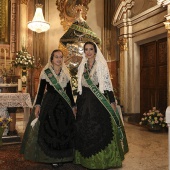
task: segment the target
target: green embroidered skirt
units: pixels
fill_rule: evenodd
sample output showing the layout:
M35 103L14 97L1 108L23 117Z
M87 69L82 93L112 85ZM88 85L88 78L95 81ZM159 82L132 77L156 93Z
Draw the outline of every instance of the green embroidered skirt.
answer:
M122 166L122 162L124 158L124 154L128 152L128 146L126 137L123 125L122 126L122 130L124 134L123 141L120 141L120 137L118 133L118 129L112 116L108 113L106 109L94 95L89 88L83 87L82 95L79 95L77 99L77 106L78 110L76 120L76 127L75 150L75 155L74 164L80 164L85 167L89 169L104 169L120 167Z

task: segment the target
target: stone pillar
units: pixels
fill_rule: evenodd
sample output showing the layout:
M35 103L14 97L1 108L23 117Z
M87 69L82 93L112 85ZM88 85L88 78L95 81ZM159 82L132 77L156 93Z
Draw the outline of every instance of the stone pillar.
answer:
M125 98L125 74L126 76L125 69L125 62L127 61L125 61L127 57L127 38L119 38L118 42L120 50L120 69L119 73L120 71L119 75L120 79L119 77L120 83L120 102L122 106L123 104L124 108L126 104L124 103L126 103Z
M168 100L167 98L168 102L167 100L167 105L170 106L170 30L168 30L167 37L167 56L168 54L167 59L167 89L168 91L167 94L168 92L167 96Z
M168 93L167 95L168 99L167 103L170 107L170 1L168 5L167 3L167 15L165 17L167 21L163 24L165 24L165 28L167 29L167 85Z
M167 95L168 99L167 104L168 106L166 110L166 122L168 126L168 151L169 149L168 154L168 161L169 167L168 169L170 170L170 0L157 0L158 5L168 6L167 7L167 15L165 17L167 21L165 23L164 21L165 27L167 30L167 88L168 92L167 92L168 94Z
M132 89L133 89L132 75L132 56L131 58L132 50L132 39L131 34L132 36L132 31L131 14L131 10L134 5L134 1L132 0L125 0L127 1L122 1L118 7L118 8L113 18L113 25L116 26L119 30L119 37L118 41L119 47L119 52L120 68L119 72L120 92L120 102L122 106L123 104L124 112L127 113L132 113L133 111L133 103L134 97L133 93L134 93Z

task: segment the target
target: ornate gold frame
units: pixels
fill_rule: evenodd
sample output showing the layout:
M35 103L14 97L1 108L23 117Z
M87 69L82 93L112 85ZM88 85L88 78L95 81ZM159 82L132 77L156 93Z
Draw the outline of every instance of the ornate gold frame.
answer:
M59 17L60 15L61 25L63 25L64 31L66 31L75 20L76 16L77 16L77 12L78 10L82 10L82 16L85 21L87 17L86 15L87 15L88 8L89 10L88 5L91 1L92 0L56 0L56 4L57 8L60 12Z

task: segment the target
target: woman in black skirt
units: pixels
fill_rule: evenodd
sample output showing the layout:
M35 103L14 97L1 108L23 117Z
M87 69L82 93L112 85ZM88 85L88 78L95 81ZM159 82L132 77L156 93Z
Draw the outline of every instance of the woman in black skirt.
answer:
M76 127L75 150L75 158L74 162L83 166L89 169L105 169L118 167L122 167L122 161L124 158L124 154L128 152L128 146L126 137L123 125L121 120L119 114L116 109L116 104L115 100L111 81L108 68L107 63L102 54L100 50L95 43L91 42L86 42L84 46L84 52L82 61L78 69L78 91L77 104Z
M34 161L38 162L51 163L55 166L57 166L61 163L73 161L74 143L74 133L75 113L76 111L71 88L70 81L69 73L64 63L63 59L63 55L62 51L58 50L54 50L52 53L48 63L44 68L41 73L40 77L40 81L37 95L35 99L33 112L30 117L22 142L21 153L24 154L25 159Z

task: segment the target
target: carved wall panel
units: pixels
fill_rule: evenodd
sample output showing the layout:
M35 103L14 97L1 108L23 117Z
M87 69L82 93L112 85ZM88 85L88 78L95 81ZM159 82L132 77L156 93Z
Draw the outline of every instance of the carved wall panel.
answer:
M17 6L16 2L12 2L11 5L11 25L10 30L11 36L10 34L11 38L10 41L11 53L15 53L16 51L16 41L17 43L16 36L17 38L16 31L16 26L17 18L17 14L16 10Z
M167 96L166 91L167 93L167 61L166 63L167 57L167 44L166 37L165 39L161 39L141 46L141 80L140 84L141 90L141 102L140 100L141 106L141 114L146 110L144 109L149 109L153 107L153 106L157 107L157 108L162 111L166 111L165 110L167 106Z
M156 45L153 41L153 43L148 43L150 44L146 45L144 52L143 50L143 55L147 57L143 58L142 63L140 63L144 66L149 66L147 65L151 66L155 66L156 57L155 59L156 55Z
M158 56L159 56L158 59L159 59L158 62L160 64L166 64L167 62L167 43L165 42L161 42L159 43Z
M8 1L9 0L1 0L0 3L0 43L9 43L9 24L10 18L10 14L11 13L7 12L10 11L5 9L10 9L10 5Z
M57 8L60 12L60 15L61 25L63 25L64 30L67 30L70 26L75 20L77 14L77 10L82 10L82 16L85 21L86 19L86 17L88 9L88 4L89 4L91 0L56 0L56 4Z

